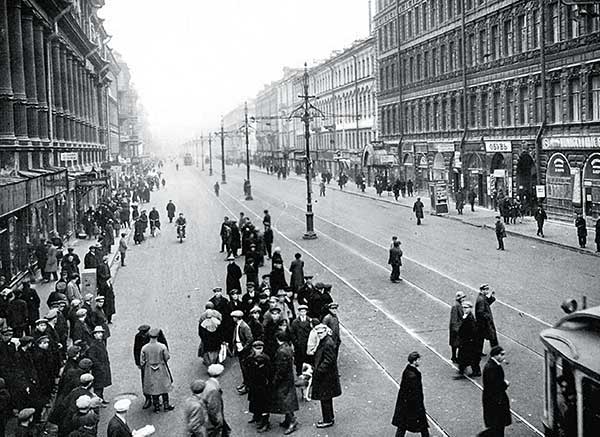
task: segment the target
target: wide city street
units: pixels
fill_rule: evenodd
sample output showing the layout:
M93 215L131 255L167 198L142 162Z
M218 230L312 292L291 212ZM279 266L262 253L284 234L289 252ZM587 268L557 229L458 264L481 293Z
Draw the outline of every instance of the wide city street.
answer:
M408 353L414 350L421 352L425 402L433 436L473 436L484 428L481 404L482 378L457 378L457 370L451 362L448 341L449 308L457 291L462 290L474 301L480 284L488 282L498 298L492 307L501 344L507 351L506 377L510 382L509 393L514 423L507 431L507 436L542 436L543 392L543 353L538 332L556 322L562 315L559 304L568 297L588 296L589 301L597 300L598 258L517 237L507 238L505 252L497 251L493 231L429 215L418 228L411 210L329 189L325 197L314 196L316 240L302 240L305 224L306 183L296 178L281 180L258 171L251 172L253 200L245 202L242 189L245 167L226 167L227 185L222 185L220 197L215 197L212 186L222 176L216 170L212 177L197 167L181 167L177 172L171 162L166 167L166 189L153 193L150 205L160 210L163 226L161 234L129 249L127 266L120 269L115 279L117 310L109 346L114 384L107 392L108 400L122 395L134 399L129 422L134 429L152 422L161 436L183 435L182 405L194 377L206 378L206 371L197 355L197 321L215 286L225 286L225 258L220 249L219 229L223 216L236 217L243 211L254 223L261 224L264 208L270 211L275 231L275 245L281 247L286 270L296 251L303 254L306 274L316 275L314 280L333 284L332 298L340 304L339 315L343 328L339 362L343 395L335 400L336 426L322 431L313 426L320 418L319 402L300 402L298 436L394 435L395 428L390 424L400 378ZM133 360L132 348L137 326L146 323L163 329L170 345L174 390L171 396L176 411L156 413L141 409L140 375ZM240 382L239 368L230 358L222 380L226 417L236 436L256 435L255 427L248 424L247 399L234 390ZM404 253L400 284L389 282L388 250L392 235L398 235ZM171 199L188 220L188 237L182 245L176 240L175 227L166 220L165 204ZM278 426L264 435L280 435ZM99 429L105 429L106 414Z

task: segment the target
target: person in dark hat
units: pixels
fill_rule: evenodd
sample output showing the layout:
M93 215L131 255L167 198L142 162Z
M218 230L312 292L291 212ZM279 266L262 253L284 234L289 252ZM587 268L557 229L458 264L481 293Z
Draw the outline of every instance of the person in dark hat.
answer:
M491 347L498 345L497 335L491 306L496 300L494 291L490 289L489 284L482 284L475 304L475 319L477 323L477 327L479 338L479 347L480 353L483 353L484 342L486 338L489 342Z
M270 308L269 297L270 297L268 292L264 291L258 294L259 301L257 305L261 310L261 320L264 320L264 317L268 312Z
M55 381L59 374L61 364L57 355L53 354L50 347L50 339L47 335L43 335L35 339L31 354L37 376L38 394L36 401L43 405L47 404L50 400L53 391L55 386Z
M311 329L310 321L307 315L308 306L302 304L297 307L298 317L293 320L290 325L290 335L292 343L294 346L294 359L296 374L298 377L302 372L302 367L303 363L307 362L306 355L308 339Z
M285 290L288 286L285 276L285 272L283 266L283 264L279 263L273 263L272 269L270 273L270 283L273 293L277 293L280 290Z
M134 338L133 355L136 366L141 370L142 390L144 385L144 371L142 368L140 360L142 347L151 341L148 334L151 328L148 324L143 324L138 327L138 331ZM144 392L145 402L142 408L145 409L149 408L152 404L152 400L150 395ZM162 330L159 330L158 342L164 344L168 349L168 344L166 339Z
M246 394L248 390L247 386L247 382L246 360L250 354L253 338L251 330L247 323L243 320L244 314L241 310L236 310L231 312L231 316L234 324L233 335L231 342L234 355L238 357L240 368L242 375L242 383L237 388L239 394L241 395Z
M254 306L258 304L259 298L256 289L255 284L251 283L246 283L246 293L243 294L241 298L242 305L242 309L245 315L249 317L250 311Z
M292 262L290 266L289 271L291 274L290 285L294 293L297 294L304 284L304 262L301 258L301 254L297 252L294 256L295 259Z
M277 343L275 339L275 335L279 329L279 326L282 319L281 312L281 308L274 306L269 309L268 313L265 314L263 323L264 331L264 342L265 352L269 357L274 356L277 349Z
M215 287L213 290L213 296L208 301L214 304L214 309L220 313L222 317L222 325L221 329L226 339L231 339L233 332L233 321L231 317L231 306L229 300L223 295L221 287Z
M505 251L503 239L506 238L506 231L504 223L502 223L501 218L500 216L496 216L495 231L498 243L497 251L498 250L500 250Z
M270 274L268 273L262 275L262 280L259 286L259 290L261 291L266 290L271 290L270 278Z
M104 256L101 265L98 266L96 272L98 288L98 295L105 297L105 303L103 309L109 324L112 322L112 318L116 312L115 303L115 297L111 280L111 274L110 267L108 263L108 256Z
M254 340L262 340L264 333L264 328L261 320L262 314L261 308L257 306L253 306L248 312L249 316L248 317L248 321L247 323L251 331Z
M340 328L339 321L337 316L337 312L339 305L333 302L328 304L325 308L327 313L322 319L322 323L331 329L331 335L333 340L336 347L336 353L338 353L341 342Z
M392 271L390 277L390 282L398 282L400 279L400 268L402 264L401 260L403 253L400 247L400 241L394 241L393 246L389 249L389 253L388 264L392 266Z
M264 232L262 238L265 248L266 253L269 259L273 258L272 257L272 247L274 239L274 236L272 228L270 224L269 222L269 224L265 224L264 228Z
M471 377L477 377L481 376L480 363L480 356L479 335L476 322L473 313L473 303L464 299L461 303L462 309L461 308L462 318L457 332L458 353L457 360L459 367L459 375L462 376L467 367L471 367L472 372Z
M39 296L35 288L31 286L31 282L29 278L25 278L23 281L20 294L20 298L26 302L28 313L28 318L30 325L30 329L34 330L35 326L35 321L40 318L40 309L41 301Z
M244 273L246 276L246 283L252 282L252 283L256 284L259 282L258 280L259 264L255 255L255 248L254 252L250 251L246 255L244 267Z
M96 249L95 245L91 245L90 247L89 245L88 252L85 254L84 259L84 268L87 269L95 269L97 266L97 262Z
M71 368L68 370L63 372L59 382L57 396L54 404L60 404L63 398L80 385L80 379L82 374L90 373L94 363L88 358L83 358L78 360L76 368Z
M247 366L248 380L247 378L248 392L249 410L252 414L252 418L248 423L255 423L258 429L265 427L265 418L268 422L268 414L270 406L270 387L272 375L272 367L270 358L264 352L264 343L259 340L255 340L252 344L252 350L247 360Z
M487 428L485 432L488 436L499 437L504 436L504 428L512 423L510 407L510 402L506 392L510 384L506 379L502 365L505 359L505 351L500 345L495 345L490 352L490 357L484 367L482 380L483 384L483 391L482 398L484 423Z
M88 318L92 326L101 326L104 331L104 342L106 343L111 334L109 326L108 319L104 310L105 302L105 296L98 295L95 299L95 304L92 310L88 315Z
M169 403L169 393L172 388L172 378L168 363L170 356L169 352L166 346L158 342L160 331L158 328L152 328L148 333L150 338L150 342L142 347L140 361L141 366L144 372L143 392L151 395L155 413L160 411L160 404L159 397L162 397L164 411L171 411L175 407Z
M274 264L279 264L283 265L284 264L283 259L281 253L281 248L279 247L274 247L271 259L272 263L272 269Z
M317 318L321 319L324 314L327 305L333 301L330 295L325 293L325 284L321 282L317 282L315 285L315 290L308 298L308 316L312 318Z
M396 437L404 437L407 431L415 433L421 433L421 437L429 437L428 424L425 408L421 373L419 369L421 362L421 357L419 353L415 351L408 354L408 364L403 372L393 417L392 424L397 427Z
M33 345L33 338L29 336L24 336L19 339L19 344L14 355L12 378L6 381L9 385L9 390L12 396L13 407L19 410L28 407L38 407L38 402L36 401L39 391L37 370L33 358L31 349Z
M229 255L227 259L229 263L227 267L226 282L226 292L229 293L232 289L242 290L240 280L243 274L241 268L236 264L234 255Z
M311 275L305 275L304 278L304 285L301 286L298 291L297 298L298 304L308 305L308 299L316 290L312 281L314 277Z
M457 363L457 352L459 345L458 332L463 319L464 313L462 303L466 298L465 292L459 291L456 294L454 303L451 308L450 312L449 331L449 344L451 348L451 360L453 363Z
M108 401L104 399L104 389L112 384L112 377L109 356L104 337L105 332L103 326L96 326L93 331L94 338L90 345L86 353L87 357L91 359L93 363L92 372L95 378L93 386L95 394L102 399L102 404L108 404Z
M10 289L6 294L7 303L5 307L6 321L8 325L13 328L15 337L21 337L29 332L29 316L27 303L13 292Z
M190 384L191 396L186 399L184 407L184 421L186 426L186 430L189 436L195 437L206 436L206 424L208 412L204 402L202 394L206 386L205 380L197 379Z

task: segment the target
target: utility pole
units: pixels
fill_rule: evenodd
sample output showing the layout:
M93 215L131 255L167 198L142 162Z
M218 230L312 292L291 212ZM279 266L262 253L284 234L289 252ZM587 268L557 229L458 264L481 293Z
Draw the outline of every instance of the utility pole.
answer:
M246 196L245 200L253 200L251 192L250 172L249 153L249 143L248 120L248 111L247 102L245 102L244 126L245 132L246 159L247 175L247 187Z
M209 133L209 176L212 176L213 174L212 159L212 133Z
M205 169L205 162L204 155L205 157L204 150L204 137L201 133L200 139L201 141L201 170L204 171Z
M222 118L221 122L221 126L220 135L221 143L222 163L222 180L221 184L223 185L227 183L226 179L225 166L225 160L224 139L224 122Z
M310 144L310 120L311 116L309 111L311 108L310 99L315 97L309 95L309 77L307 65L305 62L303 80L304 95L298 96L304 100L301 109L303 110L301 118L304 124L305 130L306 173L305 174L306 178L307 190L306 226L306 231L303 236L303 239L316 239L317 236L314 230L314 215L312 209L312 194L311 171Z

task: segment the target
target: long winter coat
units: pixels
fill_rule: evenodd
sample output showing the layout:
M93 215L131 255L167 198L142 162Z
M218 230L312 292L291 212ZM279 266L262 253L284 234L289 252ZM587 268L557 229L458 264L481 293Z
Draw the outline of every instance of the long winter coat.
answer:
M424 218L423 210L424 206L424 204L420 201L416 201L413 206L413 211L415 214L417 218Z
M314 364L312 380L312 399L319 400L328 400L340 396L342 392L338 373L336 347L334 342L330 335L327 335L320 340L314 355Z
M93 384L94 388L104 388L112 385L112 381L110 364L108 352L105 344L103 340L94 339L86 353L87 357L92 360L93 365L91 371L92 375L94 376L94 380Z
M491 341L495 340L497 337L496 330L491 309L491 305L496 300L494 296L487 297L480 293L476 299L475 308L475 316L477 323L478 332L480 336Z
M471 313L465 318L463 319L460 325L457 336L458 348L458 361L461 365L468 366L474 363L479 363L479 356L481 352L480 348L480 344L478 341L478 333L476 323Z
M289 343L283 343L277 349L272 361L273 373L271 384L272 401L270 413L283 414L291 413L298 410L299 408L295 383L295 374L293 362L293 349Z
M511 417L509 399L506 393L507 385L505 381L504 371L501 365L496 362L493 358L490 358L486 364L483 371L483 392L482 396L483 408L484 422L487 427L496 427L507 426L511 424Z
M242 291L240 280L242 276L242 272L240 267L234 262L227 265L226 285L226 289L227 293L234 289Z
M304 272L303 268L305 263L300 259L295 259L291 264L289 270L291 274L290 285L296 294L300 288L304 285Z
M458 334L464 312L461 303L457 301L451 308L450 314L449 329L449 345L453 347L459 347L458 338Z
M288 286L287 281L286 283L285 273L282 266L276 267L275 265L270 273L270 283L272 292L275 296L278 290L284 289L285 290Z
M249 406L249 411L254 414L260 414L269 412L271 404L271 399L270 395L271 389L272 367L270 358L265 354L256 355L252 353L247 359L245 364L247 373L247 383L249 390L248 394Z
M44 269L46 273L55 272L59 271L58 270L57 249L54 245L50 245L48 248L45 269Z
M392 424L401 430L406 430L412 432L420 432L428 427L425 409L421 374L417 368L408 364L403 373L396 404Z
M142 348L140 362L142 366L144 374L143 385L143 393L150 395L159 395L170 392L172 385L172 377L167 363L170 358L169 352L166 346L160 343L151 341Z

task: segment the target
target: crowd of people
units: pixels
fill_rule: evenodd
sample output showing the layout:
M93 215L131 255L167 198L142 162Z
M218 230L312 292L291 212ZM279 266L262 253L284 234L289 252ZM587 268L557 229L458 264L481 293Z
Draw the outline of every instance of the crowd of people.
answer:
M81 260L70 243L66 245L55 231L48 239L41 239L34 252L37 267L17 286L9 286L4 277L0 277L0 383L0 437L6 435L7 424L16 416L16 436L38 436L53 424L60 437L96 436L99 409L107 403L104 397L104 389L112 384L110 362L107 347L112 319L116 311L109 256L120 235L117 248L124 266L127 247L127 228L131 228L130 219L136 220L137 201L146 203L153 187L159 188L160 173L149 176L148 168L142 167L138 171L121 178L119 189L103 199L96 208L90 207L81 213L77 234L78 238L95 240ZM81 281L82 269L95 269L96 290L83 291ZM39 281L53 286L46 300L48 311L43 312L41 299L33 283Z
M226 288L215 287L198 324L199 346L198 353L211 377L207 381L197 380L191 384L192 397L186 402L185 418L190 436L225 436L229 427L223 415L222 401L217 378L224 370L223 363L230 357L237 357L241 372L237 391L239 395L247 395L252 416L249 423L254 425L257 433L263 433L271 429L271 414L283 415L281 423L285 435L293 433L300 426L295 414L299 409L298 386L302 391L304 400L320 400L323 419L316 424L319 429L334 426L333 399L341 394L337 360L341 340L339 322L337 317L338 305L331 296L331 284L313 283L313 276L305 275L303 257L297 252L287 269L291 279L287 282L281 250L277 247L271 251L272 235L270 214L265 210L262 231L258 230L244 214L240 213L239 228L236 220L225 217L220 233L222 241L221 252L227 251ZM259 276L259 267L265 267L266 259L270 260L270 271ZM244 259L244 270L236 262L241 255ZM246 276L244 293L242 286L242 276Z

